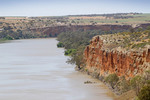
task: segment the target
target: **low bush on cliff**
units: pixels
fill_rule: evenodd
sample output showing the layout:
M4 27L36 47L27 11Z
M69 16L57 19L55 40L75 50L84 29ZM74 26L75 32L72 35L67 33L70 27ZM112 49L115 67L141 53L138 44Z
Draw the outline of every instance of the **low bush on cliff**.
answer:
M150 99L150 92L147 91L150 91L150 70L146 70L148 71L145 71L143 75L139 76L140 75L133 77L130 81L130 83L131 89L135 90L137 97L138 95L139 100L150 100L149 97Z
M146 72L142 75L141 82L137 84L140 84L141 87L140 87L138 95L137 93L139 100L150 100L150 70L146 70L148 71L144 71ZM141 83L142 83L142 84L141 85Z
M149 42L150 34L150 29L147 29L139 30L138 29L133 31L127 32L118 33L118 35L122 35L123 39L122 43L120 43L121 46L125 48L127 47L128 48L142 48L146 45L150 45L150 40Z
M142 77L140 76L136 76L130 80L130 82L131 88L135 90L137 95L138 95L139 92L141 87L143 86L142 79Z
M113 89L114 87L117 83L119 81L119 77L115 74L111 74L109 75L105 78L105 82L109 83L112 87Z
M130 82L128 80L127 81L123 75L122 77L120 77L119 82L118 86L119 84L118 88L119 88L121 93L123 93L129 91L131 89L130 84Z
M141 48L139 47L143 48L146 44L150 44L150 42L143 42L145 43L140 43L132 45L132 48Z
M138 97L139 99L140 100L150 100L150 84L145 86L144 86L139 93Z
M131 83L132 88L136 88L138 85L138 84L141 80L141 76L136 76L130 80L130 85Z
M150 84L150 70L146 70L144 74L143 75L143 80L145 80L147 84Z

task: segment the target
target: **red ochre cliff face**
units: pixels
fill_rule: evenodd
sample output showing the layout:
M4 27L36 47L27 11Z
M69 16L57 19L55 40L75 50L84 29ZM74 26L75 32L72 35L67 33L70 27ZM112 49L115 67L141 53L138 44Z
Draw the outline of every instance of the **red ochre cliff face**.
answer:
M101 39L101 36L95 36L90 43L90 45L86 47L85 51L84 52L85 68L87 72L87 69L89 73L97 73L98 77L103 76L105 77L106 76L110 74L116 73L119 76L125 76L126 79L133 77L138 74L142 74L143 71L150 68L150 48L145 50L141 52L135 51L131 51L125 52L120 50L119 52L116 48L116 50L108 50L103 47L104 43L102 42L105 41Z

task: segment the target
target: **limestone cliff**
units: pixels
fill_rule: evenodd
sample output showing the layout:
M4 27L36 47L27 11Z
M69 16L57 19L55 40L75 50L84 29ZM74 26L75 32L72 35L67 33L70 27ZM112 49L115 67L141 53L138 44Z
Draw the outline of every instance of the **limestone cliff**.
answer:
M114 43L114 41L119 42L116 44L119 44L120 40L121 42L123 38L119 37L120 38L113 37L113 35L104 35L100 36L97 36L92 39L89 46L87 46L84 52L84 57L85 65L84 70L91 74L95 74L93 75L100 78L102 76L106 76L110 74L115 73L119 76L125 76L126 79L133 77L138 74L142 74L143 71L147 69L150 69L150 46L148 45L147 44L144 48L138 49L130 49L128 50L120 46L116 46Z

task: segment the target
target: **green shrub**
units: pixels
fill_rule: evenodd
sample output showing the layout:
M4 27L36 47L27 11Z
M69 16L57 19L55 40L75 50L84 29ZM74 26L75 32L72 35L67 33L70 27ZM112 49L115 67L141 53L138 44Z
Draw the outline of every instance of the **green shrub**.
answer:
M135 89L141 80L141 76L136 76L130 80L130 84L133 89Z
M135 44L131 47L134 48L141 48L139 47L143 48L147 43L148 45L148 42L144 42L144 43Z
M120 77L120 84L121 92L125 92L131 89L130 86L130 82L126 80L124 76Z
M119 79L119 77L115 74L111 74L105 78L105 81L111 85L112 87L113 89L114 87L118 81Z
M76 49L69 49L65 51L65 55L68 56L69 56L76 52Z
M141 88L142 88L144 84L143 80L144 82L143 77L139 76L136 76L130 80L130 82L131 88L135 90L136 94L137 95L138 95Z
M150 81L150 70L146 70L144 74L144 79Z
M139 93L138 97L139 99L140 100L150 100L150 85L147 85L143 87Z
M87 68L83 69L86 71L84 72L88 72L88 69Z
M10 36L8 35L3 39L9 40L13 40L14 39Z
M64 47L64 46L62 42L59 42L57 45L57 47Z

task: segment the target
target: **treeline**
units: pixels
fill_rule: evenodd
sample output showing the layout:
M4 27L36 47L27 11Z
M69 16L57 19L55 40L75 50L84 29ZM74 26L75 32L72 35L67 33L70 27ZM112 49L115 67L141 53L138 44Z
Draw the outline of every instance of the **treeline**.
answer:
M44 35L40 33L41 34L30 32L32 31L24 30L18 30L20 29L15 30L10 26L6 26L8 27L4 27L0 32L0 40L9 40L22 39L37 38L43 38L50 37L48 35Z
M76 15L67 15L70 17L77 17L86 16L90 17L101 16L111 17L116 16L122 16L123 14L123 16L131 14L129 15L136 15L141 14L143 13L138 13L134 12L136 13L132 12L130 13L119 13L105 14L90 14Z

